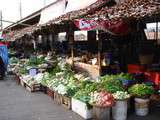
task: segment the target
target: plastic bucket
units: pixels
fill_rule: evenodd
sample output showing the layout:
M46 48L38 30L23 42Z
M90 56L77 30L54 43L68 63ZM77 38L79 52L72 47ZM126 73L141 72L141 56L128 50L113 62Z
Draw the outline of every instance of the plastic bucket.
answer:
M149 110L149 99L135 98L135 107L136 115L141 116L146 116L148 114Z
M117 100L115 104L112 108L112 114L113 120L126 120L127 118L127 104L128 104L127 100L121 100L123 101Z
M106 108L98 107L94 106L93 109L93 118L96 120L110 120L110 107L104 107Z

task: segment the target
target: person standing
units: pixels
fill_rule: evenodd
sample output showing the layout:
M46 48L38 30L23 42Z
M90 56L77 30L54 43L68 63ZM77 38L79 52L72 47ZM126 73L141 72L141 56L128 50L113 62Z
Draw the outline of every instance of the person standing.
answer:
M8 55L8 51L7 44L3 42L0 42L0 71L1 79L3 79L5 75L5 72L7 71L8 61L9 63Z

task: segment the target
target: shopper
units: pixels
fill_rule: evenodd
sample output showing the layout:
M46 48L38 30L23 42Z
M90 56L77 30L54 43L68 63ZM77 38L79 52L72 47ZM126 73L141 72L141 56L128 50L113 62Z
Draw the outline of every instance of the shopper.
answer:
M6 70L7 72L8 60L8 49L6 44L2 42L0 42L0 72L1 78L2 80L5 75Z

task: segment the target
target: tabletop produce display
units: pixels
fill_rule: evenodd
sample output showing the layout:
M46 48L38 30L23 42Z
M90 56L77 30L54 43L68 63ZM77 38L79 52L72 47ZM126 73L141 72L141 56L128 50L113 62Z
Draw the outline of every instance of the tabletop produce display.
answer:
M67 63L65 57L55 56L51 57L49 53L49 56L40 55L36 57L32 57L28 59L24 59L10 58L10 68L13 72L19 76L21 80L25 81L28 85L32 85L39 84L62 96L61 101L64 96L70 98L71 109L77 113L81 116L86 119L95 118L101 120L105 120L110 118L110 110L112 110L112 118L115 120L127 120L127 105L131 95L135 97L136 113L138 115L147 115L148 111L149 96L154 93L152 86L144 83L138 85L132 74L124 73L113 75L108 75L102 76L97 80L93 80L89 77L88 77L86 73L82 72L78 72L73 71L72 66ZM38 71L34 74L30 74L29 70L33 68ZM142 108L142 101L146 106Z

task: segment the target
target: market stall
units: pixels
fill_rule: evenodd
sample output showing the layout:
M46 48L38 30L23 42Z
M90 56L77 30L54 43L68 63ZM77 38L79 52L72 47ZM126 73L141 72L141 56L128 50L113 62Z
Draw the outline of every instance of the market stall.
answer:
M149 108L150 96L154 94L159 95L159 89L154 88L154 83L146 80L145 78L140 79L138 73L132 72L135 74L123 73L119 73L123 71L118 67L119 63L117 62L112 63L113 53L117 54L115 51L117 50L121 56L126 55L128 58L126 49L129 42L127 41L130 35L131 31L138 29L132 29L131 24L133 22L138 23L139 20L154 15L159 15L159 11L160 7L158 2L146 0L132 0L121 3L111 7L103 3L104 1L100 0L88 8L77 11L71 12L56 18L39 29L37 33L41 33L49 29L57 35L61 32L66 32L66 37L68 41L68 49L64 50L66 54L53 54L52 62L52 68L49 69L50 63L49 65L46 58L49 58L44 54L40 57L38 52L36 59L35 56L25 59L13 60L13 63L17 63L11 65L12 70L18 75L24 86L23 81L31 85L36 84L40 84L40 90L46 93L59 104L65 106L65 108L71 109L85 119L93 118L103 120L110 119L110 112L112 109L112 117L116 120L127 120L128 100L134 100L131 105L135 104L135 111L138 116L146 116L149 112ZM80 45L80 42L75 40L74 31L86 29L88 32L88 38L81 42L84 45ZM109 42L112 42L111 46L105 46ZM113 51L104 49L110 47L111 47ZM116 38L117 45L112 43ZM145 69L140 67L140 69L136 67L140 71ZM108 31L109 35L103 31ZM95 29L97 31L88 31ZM121 29L123 25L125 29ZM80 47L76 47L77 43ZM130 71L134 71L132 67ZM119 46L117 48L113 45ZM109 71L102 71L107 69ZM116 72L110 70L117 70ZM139 10L143 8L143 11ZM32 32L36 34L36 31Z

